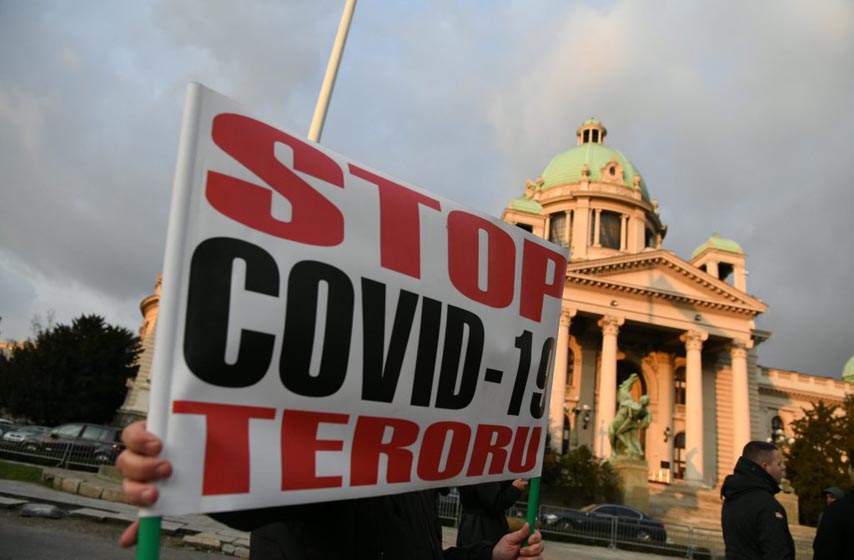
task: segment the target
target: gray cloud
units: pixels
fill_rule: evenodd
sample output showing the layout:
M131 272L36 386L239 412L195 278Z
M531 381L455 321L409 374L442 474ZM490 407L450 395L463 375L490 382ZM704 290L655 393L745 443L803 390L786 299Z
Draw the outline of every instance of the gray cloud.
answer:
M664 245L684 258L715 231L740 243L748 254L749 290L771 306L758 325L775 333L758 351L762 364L824 375L837 375L854 349L854 265L846 245L854 195L846 180L854 174L850 148L854 127L852 54L854 10L848 1L832 0L814 6L787 0L751 3L596 2L410 3L358 4L322 143L358 161L494 215L522 191L525 178L536 178L553 155L575 144L575 127L592 115L609 127L609 142L640 168L670 230ZM189 80L201 82L244 103L262 117L298 133L307 130L340 15L340 1L257 1L245 5L222 1L69 2L44 1L0 3L0 168L4 171L0 209L0 325L3 337L27 337L30 316L55 308L59 322L95 310L131 328L138 327L138 301L151 291L161 266L184 87Z

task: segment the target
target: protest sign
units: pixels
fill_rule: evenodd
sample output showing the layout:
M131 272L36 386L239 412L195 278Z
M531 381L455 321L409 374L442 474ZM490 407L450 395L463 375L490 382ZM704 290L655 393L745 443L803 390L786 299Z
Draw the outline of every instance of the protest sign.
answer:
M195 83L188 89L168 235L153 371L149 428L162 437L175 474L160 484L160 499L145 515L224 511L387 494L539 474L546 426L551 368L567 259L560 249L516 227L387 176L255 118L236 103Z

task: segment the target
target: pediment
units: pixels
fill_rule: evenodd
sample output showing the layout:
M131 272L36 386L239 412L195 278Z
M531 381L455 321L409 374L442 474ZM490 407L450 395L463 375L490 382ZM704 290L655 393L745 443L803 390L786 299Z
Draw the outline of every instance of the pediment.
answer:
M657 250L636 254L570 263L567 268L567 283L592 286L617 293L630 293L668 300L689 302L697 306L724 309L746 314L755 315L765 311L767 307L765 303L697 268L668 251Z

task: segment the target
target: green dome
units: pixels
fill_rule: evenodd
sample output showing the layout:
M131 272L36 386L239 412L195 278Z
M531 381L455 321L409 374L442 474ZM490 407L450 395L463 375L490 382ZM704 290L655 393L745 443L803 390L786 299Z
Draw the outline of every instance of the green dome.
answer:
M612 161L616 161L622 169L623 173L622 179L628 189L634 189L635 177L640 177L638 172L628 159L618 151L600 143L586 142L556 155L546 167L542 174L543 181L542 190L567 184L579 183L582 179L582 171L586 163L590 181L607 181L607 177L603 177L602 170ZM649 203L650 198L643 179L639 178L639 187L642 192L642 199ZM592 120L586 122L582 125L599 125L598 121Z
M842 376L842 380L850 383L854 383L854 355L848 361L843 369Z
M542 206L534 200L530 200L524 197L522 197L515 199L510 202L509 207L515 210L537 215L542 214Z
M691 259L695 258L707 249L715 249L726 252L737 254L743 254L743 251L739 244L734 241L720 237L716 231L707 241L703 243L694 250L691 255Z

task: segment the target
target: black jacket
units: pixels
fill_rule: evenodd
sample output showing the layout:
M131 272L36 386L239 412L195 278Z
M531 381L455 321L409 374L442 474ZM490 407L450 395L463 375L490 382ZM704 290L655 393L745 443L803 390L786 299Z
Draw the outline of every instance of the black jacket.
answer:
M854 494L849 494L831 504L822 515L813 544L814 560L834 560L851 559L854 555Z
M483 560L491 559L492 544L483 542L463 548L442 549L442 532L436 505L436 492L432 490L371 498L213 514L214 518L236 529L250 531L250 559L255 560L333 560L339 559Z
M790 560L795 558L794 542L789 531L786 511L773 496L781 490L775 480L759 465L741 456L736 465L733 474L726 477L721 493L724 500L721 520L727 560Z
M520 497L521 491L512 485L512 481L503 481L477 484L459 488L462 513L458 529L457 545L461 546L482 541L497 543L503 536L509 532L509 525L504 511L511 507Z

